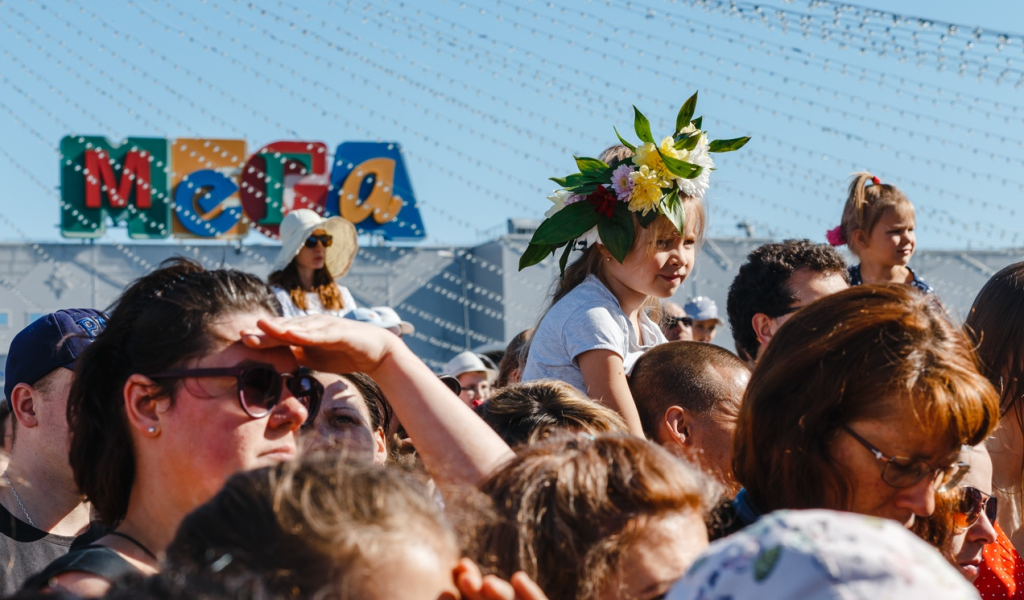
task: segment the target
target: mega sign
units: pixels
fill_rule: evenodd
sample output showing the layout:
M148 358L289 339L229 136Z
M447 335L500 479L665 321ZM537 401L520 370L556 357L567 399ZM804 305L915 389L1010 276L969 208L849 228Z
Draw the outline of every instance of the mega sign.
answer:
M99 238L104 234L107 217L115 224L125 223L130 237L141 240L174 237L240 239L252 228L275 239L284 214L299 208L310 208L326 216L341 216L354 223L361 232L380 234L389 239L426 237L422 222L398 143L344 142L337 147L330 164L326 145L320 142L278 140L249 155L244 140L202 139L129 138L119 146L112 145L104 136L67 136L61 140L61 234L70 238Z

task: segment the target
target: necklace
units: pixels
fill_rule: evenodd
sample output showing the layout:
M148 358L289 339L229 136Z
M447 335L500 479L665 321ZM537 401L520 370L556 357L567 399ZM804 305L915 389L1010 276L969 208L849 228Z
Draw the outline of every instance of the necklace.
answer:
M5 469L3 476L23 513L29 525L35 527L33 522L26 508L16 490L14 487L12 482Z
M107 534L110 535L120 537L128 541L136 546L155 561L159 561L159 560L155 553L135 538L119 531L108 531Z

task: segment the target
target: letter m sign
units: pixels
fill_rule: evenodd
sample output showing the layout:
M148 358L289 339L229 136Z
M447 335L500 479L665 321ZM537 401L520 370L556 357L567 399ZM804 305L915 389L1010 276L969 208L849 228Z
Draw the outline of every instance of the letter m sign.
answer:
M129 138L120 146L114 147L103 136L65 136L61 142L61 233L66 238L98 238L104 235L107 217L114 224L127 221L129 237L137 239L167 238L171 232L171 201L168 194L169 148L167 140L162 138Z

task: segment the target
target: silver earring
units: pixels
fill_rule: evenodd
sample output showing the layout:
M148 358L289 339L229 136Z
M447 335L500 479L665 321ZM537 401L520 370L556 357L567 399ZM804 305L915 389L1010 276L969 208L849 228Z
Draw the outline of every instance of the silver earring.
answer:
M157 432L157 428L154 426L150 426L147 431L151 434L155 434Z

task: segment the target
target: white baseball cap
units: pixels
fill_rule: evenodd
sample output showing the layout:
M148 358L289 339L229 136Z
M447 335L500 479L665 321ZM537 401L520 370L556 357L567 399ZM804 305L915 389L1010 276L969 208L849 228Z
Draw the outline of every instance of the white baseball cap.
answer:
M448 362L443 369L443 374L457 377L462 374L472 372L479 372L494 373L493 369L485 363L481 357L470 351L466 351L457 355Z
M397 328L396 334L400 332L400 335L409 335L415 333L415 327L410 323L401 319L397 313L393 308L385 306L377 306L372 308L380 317L383 323L383 327L394 330Z

